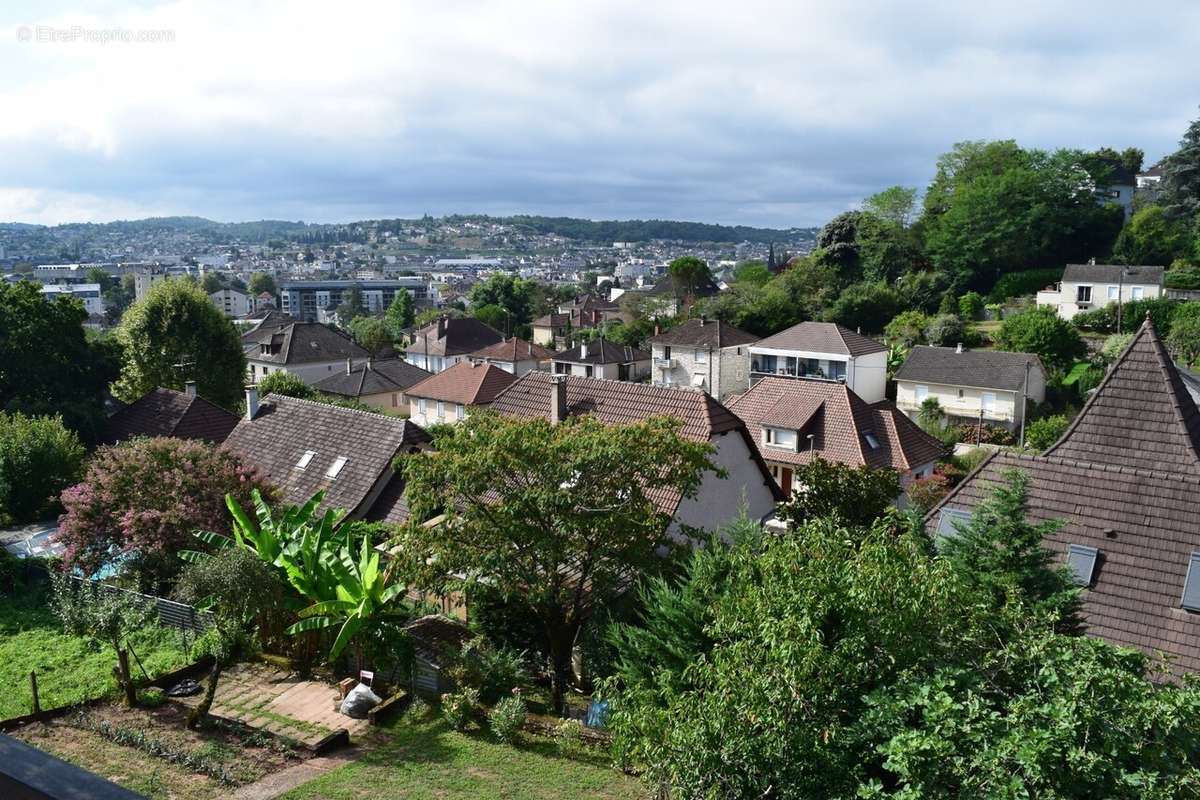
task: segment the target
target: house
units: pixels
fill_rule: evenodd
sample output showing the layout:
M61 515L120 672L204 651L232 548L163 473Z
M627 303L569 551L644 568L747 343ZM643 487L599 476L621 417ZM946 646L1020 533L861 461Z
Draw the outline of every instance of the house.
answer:
M420 425L427 425L457 422L466 418L470 409L489 405L499 393L517 379L512 374L494 365L480 362L464 361L431 376L409 388L405 394L409 405L411 418Z
M560 304L556 311L534 320L531 325L533 342L548 347L554 348L566 346L566 340L570 333L595 328L606 322L630 322L632 318L628 313L622 310L619 304L601 296L589 294L576 297L571 302Z
M1061 527L1047 534L1043 543L1082 587L1082 615L1088 634L1153 655L1160 651L1172 658L1172 669L1183 673L1200 671L1200 470L1200 412L1183 385L1152 323L1147 319L1061 438L1040 456L1004 450L993 453L926 517L926 525L940 536L951 536L1010 470L1018 470L1028 478L1028 512L1031 522L1061 521Z
M356 400L385 412L406 416L410 412L404 394L410 387L429 377L430 373L399 358L382 359L378 360L369 358L355 365L351 359L347 360L345 369L313 384L313 388L323 393Z
M1114 167L1103 185L1097 185L1093 191L1093 195L1097 202L1102 205L1113 203L1121 206L1127 221L1132 214L1132 204L1138 183L1136 175L1122 167Z
M711 460L728 473L725 479L711 472L703 476L698 492L690 498L668 493L654 498L664 512L673 515L672 531L678 532L684 527L713 531L735 520L743 510L752 520L766 517L783 497L744 422L708 394L697 389L667 387L583 377L556 375L535 371L522 376L496 397L490 408L496 413L561 421L572 415L591 415L608 424L628 424L659 416L674 417L682 422L680 435L691 440L711 443L715 449Z
M845 382L847 386L869 404L885 399L888 348L872 339L833 323L804 322L749 345L751 359L750 385L764 377L773 376Z
M256 311L257 297L231 288L224 288L209 294L210 301L229 318L243 317Z
M928 476L945 452L940 442L922 430L887 400L869 404L841 382L795 380L788 378L766 377L728 403L729 410L743 420L775 479L786 496L794 489L793 476L795 468L818 458L855 467L889 468L898 472L902 488L914 479Z
M640 349L616 344L602 337L580 343L571 350L555 354L553 360L553 373L561 375L570 375L628 381L636 381L647 377L650 372L650 354Z
M1136 185L1138 189L1156 189L1161 185L1165 172L1163 162L1160 161L1147 170L1136 175Z
M687 286L681 283L671 274L663 275L645 294L660 301L659 312L666 316L675 316L690 306L698 299L712 297L720 293L720 288L710 273L701 276L694 286Z
M397 293L406 291L412 295L416 304L424 305L437 300L437 291L424 276L406 276L387 280L288 280L281 283L279 290L282 311L298 319L312 322L320 320L322 311L333 311L346 300L352 291L357 290L363 305L370 314L381 314L391 306Z
M166 437L203 440L211 444L221 444L237 424L239 416L199 396L194 382L187 382L184 392L159 387L109 416L101 439L106 443L116 443L137 437Z
M522 375L532 370L549 370L551 361L556 356L555 352L541 345L514 337L484 348L469 355L469 361L492 364L517 376Z
M938 400L941 409L950 418L965 422L984 422L1015 430L1020 427L1029 402L1040 403L1045 399L1046 374L1040 359L1034 354L965 349L960 345L954 348L925 346L915 346L895 375L897 407L910 417L915 418L924 402L931 398Z
M282 492L285 504L304 504L318 491L325 491L323 508L344 509L350 518L399 524L409 517L403 495L404 479L393 472L392 463L397 455L427 449L432 439L418 424L396 417L274 394L260 402L255 386L246 390L246 412L223 445L242 456L249 463L258 467Z
M265 321L241 336L246 354L250 381L255 382L275 372L284 372L294 375L310 385L330 376L344 368L346 360L365 360L370 354L345 334L318 323L293 321L276 324Z
M466 359L469 355L491 345L502 342L505 338L500 332L475 318L441 316L436 320L412 332L405 357L408 362L436 374Z
M711 321L701 319L692 319L647 340L652 354L652 384L670 386L674 385L693 386L704 390L721 399L745 390L748 384L750 368L750 346L760 338L719 320Z
M90 317L104 316L106 306L100 284L96 283L85 283L67 284L49 284L41 286L41 293L49 301L53 302L56 297L63 296L74 297L80 300Z
M450 668L458 663L464 646L473 638L469 628L461 621L438 614L427 614L403 626L413 645L412 691L432 697L437 697L446 692L453 691L457 688L449 677Z
M1110 264L1072 264L1065 267L1062 279L1059 283L1038 292L1036 298L1037 306L1054 306L1059 316L1068 320L1080 313L1104 307L1113 303L1157 298L1163 295L1165 267L1159 266L1130 266Z

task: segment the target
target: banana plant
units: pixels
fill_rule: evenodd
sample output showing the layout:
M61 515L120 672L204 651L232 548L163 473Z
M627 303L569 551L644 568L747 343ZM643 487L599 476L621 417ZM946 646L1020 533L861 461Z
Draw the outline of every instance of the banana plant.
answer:
M289 627L286 632L295 635L305 631L342 625L328 655L331 660L336 659L364 626L390 612L394 603L402 596L407 587L391 581L391 571L380 571L380 554L371 547L368 537L363 536L356 561L351 544L346 543L340 548L336 558L330 565L337 582L332 587L335 598L314 603L299 612L301 621Z

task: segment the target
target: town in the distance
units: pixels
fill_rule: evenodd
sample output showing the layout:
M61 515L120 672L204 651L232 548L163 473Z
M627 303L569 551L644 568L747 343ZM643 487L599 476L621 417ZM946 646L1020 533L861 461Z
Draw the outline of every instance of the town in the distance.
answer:
M1009 140L950 143L923 187L884 187L818 228L773 229L685 222L470 215L316 223L165 217L112 223L0 224L0 797L197 797L1192 798L1200 791L1200 333L1200 119L1150 163L1139 147L1040 150Z

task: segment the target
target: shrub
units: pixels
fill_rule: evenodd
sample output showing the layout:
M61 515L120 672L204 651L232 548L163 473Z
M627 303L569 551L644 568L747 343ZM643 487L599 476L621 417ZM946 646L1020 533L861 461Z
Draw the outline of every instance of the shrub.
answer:
M577 751L584 741L583 733L584 729L580 721L573 719L563 719L555 726L554 735L555 741L561 753L565 755L569 755Z
M166 701L166 697L164 692L161 688L155 687L148 687L139 693L139 704L142 706L152 708L163 705Z
M940 314L931 320L925 330L925 337L932 346L953 346L959 343L968 344L966 327L960 318L951 314Z
M987 299L992 303L1002 303L1010 298L1026 295L1033 294L1042 289L1061 280L1063 272L1062 268L1042 268L1008 273L1000 277L994 285Z
M957 441L972 444L985 444L1008 445L1015 444L1015 436L1005 428L985 423L980 431L980 425L973 423L958 425L957 430Z
M1026 427L1025 442L1029 448L1039 451L1044 450L1054 443L1065 431L1071 422L1066 414L1059 414L1040 418L1028 423Z
M493 646L484 636L477 636L464 644L461 651L448 671L449 678L458 686L469 686L478 689L483 701L492 702L507 694L526 681L528 677L524 662L524 653Z
M527 705L520 695L519 691L514 691L513 695L500 700L493 708L489 714L489 725L494 736L503 743L510 743L515 740L526 721L527 715Z
M273 394L303 399L317 399L319 393L298 377L287 372L277 371L262 378L257 385L260 396L264 397Z
M458 692L443 694L441 698L443 717L453 730L464 731L478 713L480 698L478 690L468 687Z
M925 330L929 323L929 319L926 314L918 310L907 310L894 317L887 325L884 330L885 339L891 344L906 347L923 343L925 335Z
M15 595L22 586L24 570L22 560L17 557L4 548L0 546L0 596Z
M1064 369L1086 353L1086 348L1077 331L1067 322L1062 320L1051 307L1035 307L1011 316L1003 322L995 340L1001 349L1013 352L1037 354L1047 367Z
M827 313L827 318L852 330L860 329L864 333L873 333L882 331L887 322L895 317L901 301L895 290L883 282L875 283L862 282L850 285L840 294Z
M411 719L419 721L424 720L429 716L431 709L428 703L421 697L415 697L409 705L406 712Z
M59 497L62 491L76 482L80 476L85 452L77 435L65 427L61 417L30 417L18 412L10 414L0 412L0 524L21 524L40 520L60 511Z
M1123 303L1121 309L1121 333L1128 333L1136 331L1144 321L1148 313L1160 337L1169 333L1175 315L1180 308L1189 304L1163 298L1136 300ZM1071 322L1080 330L1110 333L1117 332L1118 306L1114 303L1098 309L1076 315Z
M966 320L974 320L980 317L984 310L984 301L982 296L978 292L970 291L959 298L958 305L958 312L961 317Z
M910 508L920 515L924 515L938 503L949 491L951 487L949 477L936 472L929 476L911 481L905 489L905 493Z
M1175 268L1168 270L1165 274L1164 281L1167 288L1186 290L1195 290L1200 289L1200 269L1193 267L1186 267L1184 268Z

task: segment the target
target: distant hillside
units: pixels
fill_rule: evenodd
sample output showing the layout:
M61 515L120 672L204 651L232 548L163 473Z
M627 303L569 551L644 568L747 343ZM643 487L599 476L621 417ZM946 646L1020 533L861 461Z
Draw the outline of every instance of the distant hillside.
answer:
M745 226L731 226L687 221L653 220L596 221L576 218L527 215L516 215L511 217L459 216L448 217L447 221L486 221L508 224L533 233L560 235L572 239L608 243L619 241L632 241L641 242L656 239L692 242L724 242L737 243L745 241L764 243L813 239L817 229L774 229Z

